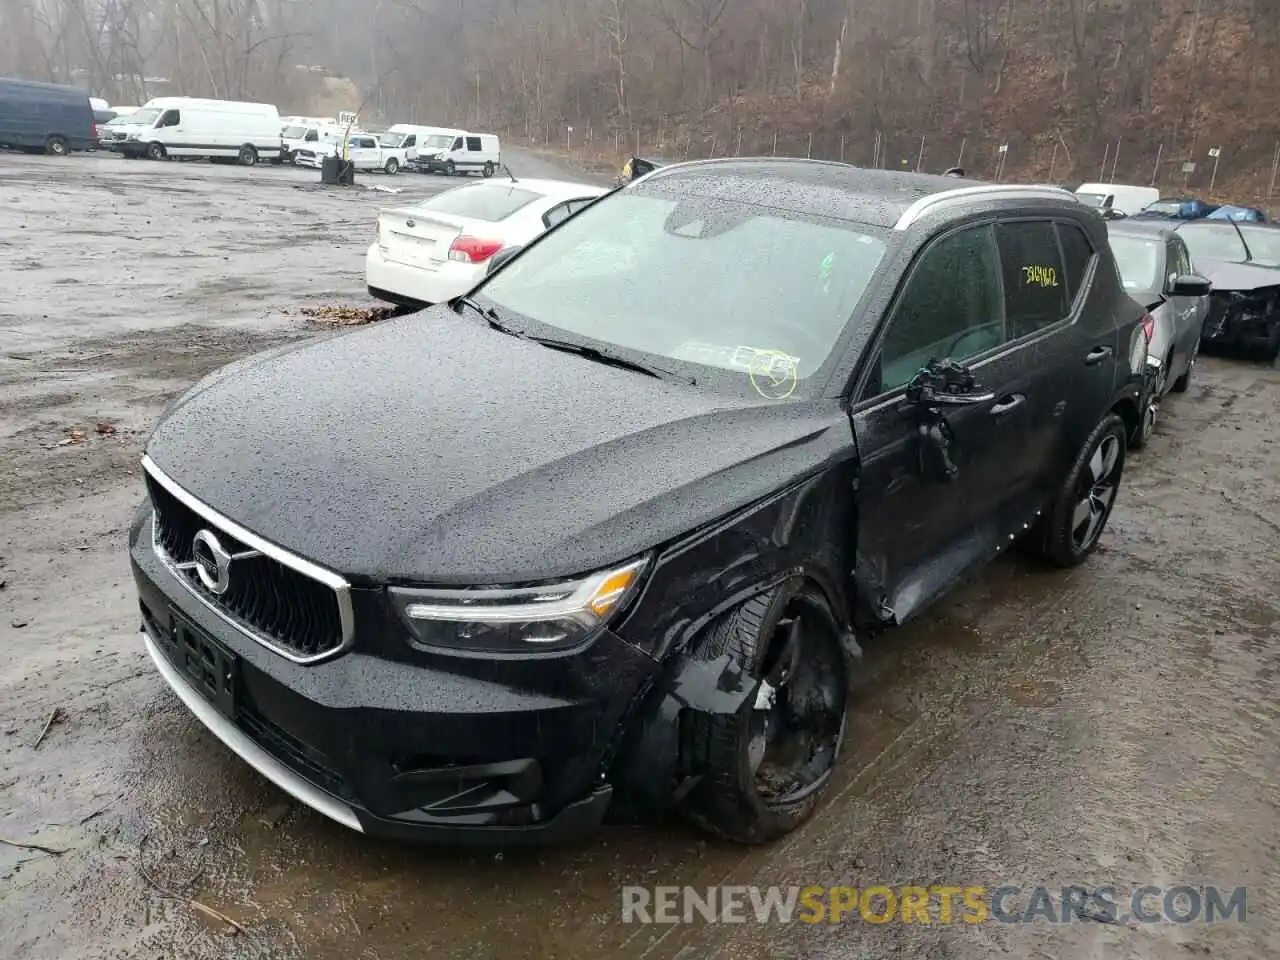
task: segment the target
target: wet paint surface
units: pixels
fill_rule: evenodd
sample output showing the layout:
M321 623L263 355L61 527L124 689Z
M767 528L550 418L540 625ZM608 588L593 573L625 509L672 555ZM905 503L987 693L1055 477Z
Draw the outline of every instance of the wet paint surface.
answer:
M370 958L747 957L1013 956L1253 957L1275 955L1280 935L1273 904L1280 839L1280 656L1275 643L1280 575L1280 449L1268 441L1280 397L1280 372L1243 361L1201 358L1190 393L1168 400L1150 447L1130 462L1111 526L1089 564L1066 574L1006 558L904 629L870 642L851 692L850 738L827 800L806 829L768 849L743 849L706 841L680 823L608 830L571 848L494 856L372 842L294 806L201 728L156 676L137 640L137 612L123 534L143 490L137 468L143 433L172 396L227 359L316 332L293 317L260 315L325 287L273 256L304 258L305 251L254 257L266 293L261 303L224 290L204 300L216 323L191 327L156 316L147 284L113 283L114 305L95 316L81 293L37 303L38 284L6 303L0 353L0 645L9 654L0 668L0 837L66 850L61 857L0 845L0 941L12 957ZM935 926L638 926L619 923L623 884L875 884L1248 884L1249 923L1205 925ZM59 210L69 229L96 229L95 192L67 171L36 187L52 160L0 156L0 236L11 241L30 208ZM372 217L360 207L358 240L312 245L313 271L332 273L336 299L359 302L361 260ZM163 177L227 176L219 211L294 188L244 184L257 173L168 165ZM121 273L104 262L118 242L104 239L84 251L84 277ZM182 900L160 898L156 885L228 915L250 932L238 937ZM44 232L21 256L54 261L41 245L64 243ZM165 179L139 189L136 204L161 203ZM88 428L85 442L55 446L73 425ZM314 221L333 200L317 194L316 208L290 215ZM132 233L138 224L122 202L118 229ZM33 747L54 708L63 718ZM119 432L99 437L96 421L111 420Z

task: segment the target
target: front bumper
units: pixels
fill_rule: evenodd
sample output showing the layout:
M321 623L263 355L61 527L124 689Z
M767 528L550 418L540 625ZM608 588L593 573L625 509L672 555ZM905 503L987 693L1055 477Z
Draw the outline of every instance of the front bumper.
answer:
M376 241L368 249L366 255L366 283L369 290L385 292L393 302L429 304L443 303L468 292L484 277L486 266L482 264L471 264L445 260L428 267L411 266L386 259Z
M414 169L421 173L443 173L448 171L448 160L444 158L416 156L412 162Z
M1280 310L1272 308L1267 302L1257 303L1249 296L1223 291L1212 296L1209 315L1202 329L1201 342L1205 346L1242 348L1248 350L1275 350L1280 344Z
M394 634L397 625L378 589L353 590L358 625L356 646L333 660L308 666L288 662L248 637L194 597L152 550L150 510L142 513L131 534L131 563L140 598L145 646L167 684L226 746L291 796L344 826L367 834L444 843L515 845L561 842L599 826L611 803L613 790L605 777L632 706L656 669L654 660L606 631L585 652L543 661L479 661L418 654ZM200 665L210 645L230 654L226 695L214 691Z

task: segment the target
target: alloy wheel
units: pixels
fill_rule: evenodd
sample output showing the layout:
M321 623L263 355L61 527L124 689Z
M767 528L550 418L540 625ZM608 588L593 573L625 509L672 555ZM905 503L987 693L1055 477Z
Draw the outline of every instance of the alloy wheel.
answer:
M1122 453L1120 438L1109 434L1100 443L1090 459L1077 488L1077 500L1072 519L1072 543L1077 552L1087 551L1101 534L1118 489L1118 476Z
M770 656L764 665L764 676L757 691L747 752L748 766L760 798L770 806L793 804L820 789L830 776L844 734L845 716L845 684L842 654L827 617L808 601L797 597L770 640Z

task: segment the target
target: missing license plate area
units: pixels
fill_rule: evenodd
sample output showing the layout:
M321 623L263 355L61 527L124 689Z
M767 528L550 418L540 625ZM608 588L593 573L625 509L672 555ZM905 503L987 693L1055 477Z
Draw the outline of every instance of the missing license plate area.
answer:
M236 656L209 635L176 612L171 612L171 621L173 625L171 653L175 665L192 684L224 715L233 718L235 714L235 696L238 665Z

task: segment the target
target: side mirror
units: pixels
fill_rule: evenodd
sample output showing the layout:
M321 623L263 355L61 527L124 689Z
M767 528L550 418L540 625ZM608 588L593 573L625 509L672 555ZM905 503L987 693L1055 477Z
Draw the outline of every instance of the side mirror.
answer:
M906 389L906 402L909 406L922 411L973 406L995 402L995 394L983 391L977 386L972 372L967 366L949 359L932 361L913 378Z
M516 255L523 249L522 245L513 245L500 250L490 258L488 267L486 272L486 276L490 275L497 271L500 267Z
M1170 285L1169 294L1173 296L1192 297L1201 297L1208 296L1212 289L1212 282L1205 278L1194 274L1177 276Z

